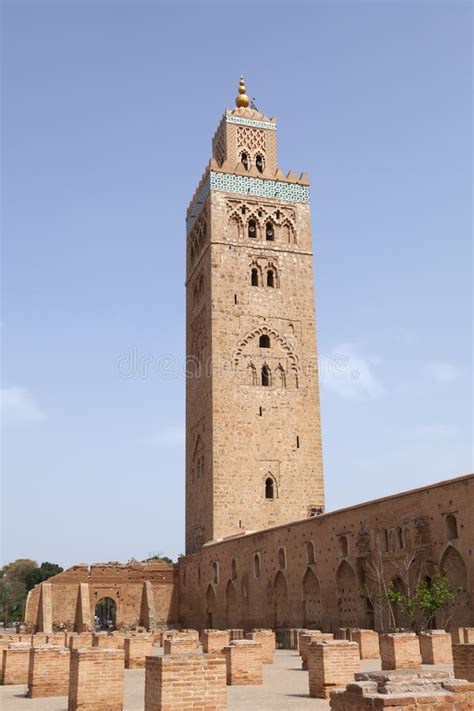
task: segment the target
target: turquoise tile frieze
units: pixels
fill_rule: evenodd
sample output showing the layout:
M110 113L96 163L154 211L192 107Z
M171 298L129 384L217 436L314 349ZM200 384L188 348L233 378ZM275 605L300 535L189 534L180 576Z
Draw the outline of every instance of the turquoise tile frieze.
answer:
M240 117L230 116L225 116L225 122L229 123L247 126L272 130L276 130L277 127L275 123Z
M309 187L285 182L225 173L210 171L193 204L187 222L187 232L191 229L210 191L215 190L237 194L280 199L293 202L310 203Z

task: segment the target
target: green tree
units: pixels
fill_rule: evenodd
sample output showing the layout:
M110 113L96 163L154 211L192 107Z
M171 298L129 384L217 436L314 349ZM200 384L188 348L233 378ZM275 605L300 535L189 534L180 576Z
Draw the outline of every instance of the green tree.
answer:
M4 621L10 620L18 621L22 620L27 593L26 586L26 576L33 570L38 567L37 562L30 559L18 559L5 565L0 571L0 598L1 616Z
M60 565L48 562L43 562L40 567L38 567L27 572L25 579L26 590L28 591L37 585L53 576L63 572L63 568Z
M413 630L417 631L421 628L430 628L435 621L438 612L446 612L452 605L457 594L461 589L453 590L449 582L446 572L436 567L431 577L418 579L413 593L408 595L396 590L392 582L389 587L387 592L390 602L397 605Z

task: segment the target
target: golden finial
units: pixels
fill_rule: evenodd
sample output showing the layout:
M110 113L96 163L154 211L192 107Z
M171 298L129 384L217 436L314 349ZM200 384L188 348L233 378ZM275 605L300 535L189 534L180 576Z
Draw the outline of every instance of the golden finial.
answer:
M237 107L243 107L245 108L249 106L250 102L249 98L246 94L245 82L243 76L241 76L239 86L239 94L236 98L235 102Z

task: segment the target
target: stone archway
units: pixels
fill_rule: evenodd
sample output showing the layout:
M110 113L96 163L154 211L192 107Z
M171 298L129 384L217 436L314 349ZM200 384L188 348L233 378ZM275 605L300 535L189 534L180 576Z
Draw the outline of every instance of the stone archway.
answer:
M447 612L447 616L453 615L449 619L449 626L469 626L471 619L470 594L469 595L468 584L467 568L462 556L453 546L449 545L446 550L441 560L440 567L441 571L445 571L452 589L457 592L452 608ZM448 620L436 618L437 625L444 625Z
M274 607L274 625L275 629L285 628L289 622L288 596L287 583L285 577L281 571L277 572L274 582L274 595L273 599Z
M319 580L312 569L308 567L303 578L303 624L305 628L314 629L321 629L322 621L322 611L320 587Z
M216 595L213 586L209 584L206 595L206 611L207 629L213 629L216 622L216 618L217 604Z
M116 628L116 602L110 597L103 597L95 604L94 619L94 627L98 630L112 630Z
M336 574L337 600L339 615L339 625L342 627L357 627L359 622L358 618L359 616L358 594L356 578L354 571L347 561L342 561Z

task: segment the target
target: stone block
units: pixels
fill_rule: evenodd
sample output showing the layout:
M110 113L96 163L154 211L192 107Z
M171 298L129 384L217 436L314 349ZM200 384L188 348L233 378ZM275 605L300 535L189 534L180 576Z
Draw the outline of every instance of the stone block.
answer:
M394 633L390 634L382 634L379 639L382 670L409 669L421 669L421 658L419 640L417 635L413 633Z
M246 634L245 638L256 642L260 644L262 648L262 664L273 664L273 657L275 650L275 633L271 630L263 630L254 630Z
M195 652L185 655L171 655L147 657L146 661L145 682L145 711L184 711L192 709L196 711L223 711L227 710L226 663L225 657L221 654L199 654Z
M423 664L453 664L452 645L451 635L443 630L422 631L419 636L420 651Z
M30 650L29 658L28 685L27 696L31 698L57 696L68 696L70 663L70 650L63 646L45 645L36 647L34 645Z
M125 664L125 668L129 669L145 667L145 658L152 654L153 646L153 640L152 636L137 635L137 636L125 638L124 642Z
M236 640L228 646L224 648L224 652L226 661L226 676L228 685L260 685L263 683L262 662L262 650L261 645L250 640Z
M344 640L320 640L311 642L308 647L309 693L311 697L322 698L329 698L330 691L337 687L343 686L354 681L354 674L360 671L360 665L359 648L357 643Z
M191 637L176 636L171 638L165 639L163 645L164 654L180 654L195 653L197 650L197 640Z
M302 669L307 671L308 667L308 650L309 644L313 641L330 640L334 639L332 633L323 633L318 630L308 631L299 635L299 652L301 657Z
M201 636L203 653L222 653L225 646L230 645L230 632L228 631L211 629L204 629Z
M456 679L463 679L474 683L474 644L460 644L452 646L453 658L453 663L454 675Z
M2 685L9 685L28 684L29 656L31 648L31 644L24 644L20 643L12 644L8 647L3 649L2 654Z
M357 643L359 647L360 659L380 659L379 636L377 631L366 629L353 629L351 632L351 640Z
M73 649L71 653L70 676L68 702L68 711L123 711L124 703L124 651L116 649L89 648L91 649Z

